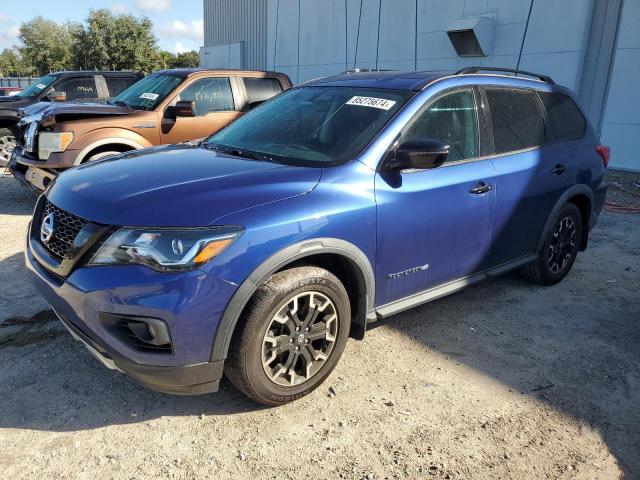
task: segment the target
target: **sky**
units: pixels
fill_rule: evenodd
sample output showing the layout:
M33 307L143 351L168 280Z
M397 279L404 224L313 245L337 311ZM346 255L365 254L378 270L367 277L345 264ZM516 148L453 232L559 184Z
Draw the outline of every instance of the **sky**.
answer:
M76 21L84 21L90 9L106 8L115 13L130 13L137 16L146 15L153 21L155 34L162 49L177 53L190 50L198 50L203 42L203 0L94 0L90 1L74 0L57 0L53 1L31 0L0 0L0 50L17 44L18 28L21 23L40 15L45 18L59 22L67 20Z

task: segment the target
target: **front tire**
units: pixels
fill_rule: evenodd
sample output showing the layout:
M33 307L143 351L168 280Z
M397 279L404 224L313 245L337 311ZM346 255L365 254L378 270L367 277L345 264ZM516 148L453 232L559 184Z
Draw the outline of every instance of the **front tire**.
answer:
M348 338L351 315L348 295L343 285L333 274L319 267L305 266L292 268L272 275L250 300L230 345L228 358L225 362L225 375L239 390L257 402L271 406L285 404L308 394L320 385L333 370L342 354Z
M535 261L523 267L522 274L526 279L544 285L554 285L561 281L569 272L577 256L582 236L582 217L580 211L576 205L569 203L562 207L555 219L553 226L548 233L542 248Z
M4 128L0 128L0 167L6 167L9 163L14 149L16 145L16 140L11 130Z

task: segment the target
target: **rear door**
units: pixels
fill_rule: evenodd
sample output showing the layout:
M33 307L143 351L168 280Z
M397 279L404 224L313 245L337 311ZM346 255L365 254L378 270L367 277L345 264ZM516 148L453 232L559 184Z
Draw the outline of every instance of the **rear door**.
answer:
M241 113L234 94L238 90L235 78L231 77L212 76L208 77L200 77L188 80L168 104L168 106L174 105L179 101L193 101L195 105L195 117L188 117L168 118L165 110L162 121L161 142L164 144L177 143L209 136L239 117Z
M570 162L566 151L561 144L553 142L550 130L546 124L546 115L535 91L531 89L495 87L488 86L481 89L490 120L494 155L492 159L496 172L496 214L489 266L496 266L535 253L542 230L553 207L570 182Z
M480 120L476 101L477 91L472 86L443 93L428 101L399 138L399 144L409 140L438 140L450 144L450 153L444 165L433 169L392 172L379 172L376 176L376 197L378 217L377 240L377 303L384 304L450 281L460 279L482 270L490 245L495 204L494 171L491 160L481 156Z

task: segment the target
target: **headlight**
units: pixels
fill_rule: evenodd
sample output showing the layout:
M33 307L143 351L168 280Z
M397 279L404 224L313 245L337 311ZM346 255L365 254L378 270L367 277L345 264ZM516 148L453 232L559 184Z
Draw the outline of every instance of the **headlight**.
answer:
M64 152L72 141L73 139L73 132L41 132L38 137L38 155L41 160L47 160L52 152Z
M186 229L141 229L123 228L113 233L99 249L90 261L90 265L129 264L142 264L159 271L171 271L192 270L212 259L223 251L243 233L243 229L239 227L216 227L212 228Z

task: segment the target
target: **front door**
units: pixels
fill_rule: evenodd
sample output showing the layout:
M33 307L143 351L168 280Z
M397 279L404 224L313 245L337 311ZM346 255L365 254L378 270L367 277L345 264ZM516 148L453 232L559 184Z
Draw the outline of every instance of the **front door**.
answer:
M401 136L399 144L409 140L424 139L438 140L450 144L450 154L442 166L428 170L392 172L379 172L376 177L377 225L377 305L382 305L432 287L468 276L483 269L490 247L495 204L494 169L490 159L480 159L479 117L474 89L466 88L443 93L427 103Z
M174 105L179 101L195 101L195 117L186 117L168 118L164 115L161 124L161 143L170 144L207 137L219 130L239 117L243 113L236 109L229 77L208 77L194 80L177 94L168 105Z

